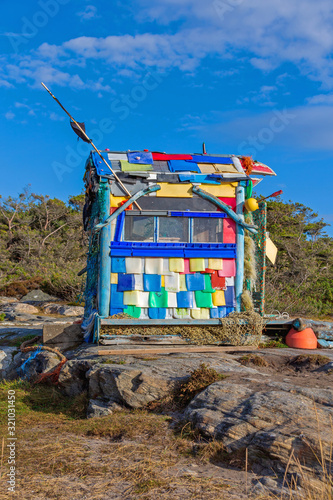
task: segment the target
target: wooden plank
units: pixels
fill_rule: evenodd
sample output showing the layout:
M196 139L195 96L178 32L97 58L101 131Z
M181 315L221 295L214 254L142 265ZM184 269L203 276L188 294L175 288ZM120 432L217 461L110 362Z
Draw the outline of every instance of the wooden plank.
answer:
M179 335L132 335L128 336L124 335L109 335L105 334L100 336L100 345L117 345L121 344L134 345L139 344L150 345L181 344L185 345L189 343Z
M196 346L190 347L189 345L185 347L177 347L171 348L167 347L163 348L152 348L122 349L117 349L111 350L107 349L98 351L98 355L128 355L151 354L162 354L185 353L200 353L238 351L248 351L257 350L257 347L247 346Z

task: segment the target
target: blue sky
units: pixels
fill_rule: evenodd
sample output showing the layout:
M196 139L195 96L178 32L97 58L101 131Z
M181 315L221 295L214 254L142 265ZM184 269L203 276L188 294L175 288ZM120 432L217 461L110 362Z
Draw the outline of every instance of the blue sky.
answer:
M64 198L81 192L87 145L77 141L66 116L40 85L42 80L79 121L85 121L87 130L100 148L113 150L146 149L173 152L200 152L204 140L209 153L249 154L272 167L278 177L264 179L257 190L265 196L279 189L284 189L284 199L301 202L311 207L328 223L333 223L332 193L333 135L333 69L332 62L333 32L333 4L328 0L270 0L216 0L205 2L198 0L134 0L130 2L78 0L2 0L0 28L0 69L2 168L1 195L17 195L29 183L33 192Z

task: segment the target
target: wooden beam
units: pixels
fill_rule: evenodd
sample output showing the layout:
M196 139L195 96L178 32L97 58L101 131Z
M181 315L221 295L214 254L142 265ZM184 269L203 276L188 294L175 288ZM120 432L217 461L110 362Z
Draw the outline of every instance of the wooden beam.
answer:
M248 351L257 350L257 347L249 346L192 346L169 348L170 347L160 348L141 348L142 347L135 349L107 349L98 351L98 355L130 355L153 354L164 354L187 353L200 353L219 352Z

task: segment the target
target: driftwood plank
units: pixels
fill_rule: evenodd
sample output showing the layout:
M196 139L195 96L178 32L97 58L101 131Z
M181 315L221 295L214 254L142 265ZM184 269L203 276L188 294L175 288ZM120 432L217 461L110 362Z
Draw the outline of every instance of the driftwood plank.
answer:
M175 344L181 344L188 345L188 342L180 336L174 335L151 335L147 336L141 335L133 335L129 336L119 335L103 335L100 339L100 345L104 345L133 344L135 345L140 344L148 345Z
M141 347L134 349L111 349L99 350L97 355L122 355L155 354L161 354L184 353L200 353L238 351L244 351L257 350L257 347L249 346L196 346L176 347L168 348L170 347L160 348L143 348Z

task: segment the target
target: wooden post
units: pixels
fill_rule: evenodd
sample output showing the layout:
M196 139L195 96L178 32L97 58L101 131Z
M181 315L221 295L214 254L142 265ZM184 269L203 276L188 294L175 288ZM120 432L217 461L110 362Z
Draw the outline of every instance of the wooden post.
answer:
M109 317L110 300L111 286L110 282L111 270L111 257L110 253L111 233L111 226L109 223L107 226L103 227L100 234L99 257L99 267L98 290L98 308L99 316L105 317ZM101 178L100 189L104 191L102 196L103 202L101 209L100 219L102 223L110 216L110 191L108 181L109 180Z

